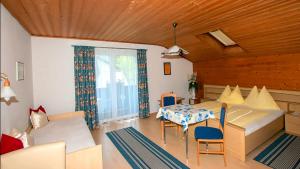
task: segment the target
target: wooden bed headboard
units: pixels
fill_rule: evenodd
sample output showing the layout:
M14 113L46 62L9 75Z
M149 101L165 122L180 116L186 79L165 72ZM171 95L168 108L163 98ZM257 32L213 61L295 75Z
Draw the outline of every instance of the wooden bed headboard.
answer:
M268 90L276 102L279 106L279 107L285 111L300 111L300 91L296 91L278 90L268 89ZM204 88L204 97L205 99L209 99L216 100L224 90L225 86L215 85L206 85L205 83ZM248 88L240 87L241 92L244 98L246 98L248 95L251 89L252 88ZM233 88L231 85L231 89L234 89L235 85Z

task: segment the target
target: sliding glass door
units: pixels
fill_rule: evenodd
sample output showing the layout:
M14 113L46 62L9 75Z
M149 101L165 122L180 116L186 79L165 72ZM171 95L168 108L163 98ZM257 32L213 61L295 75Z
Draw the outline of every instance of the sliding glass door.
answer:
M138 116L138 99L137 76L137 54L136 50L118 49L114 49L96 48L95 52L96 70L96 81L97 101L99 117L99 121L103 122L112 120L134 116Z

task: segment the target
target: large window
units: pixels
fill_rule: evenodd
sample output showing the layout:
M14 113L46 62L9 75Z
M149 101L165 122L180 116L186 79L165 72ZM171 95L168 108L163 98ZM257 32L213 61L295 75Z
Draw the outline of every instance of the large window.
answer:
M138 115L138 99L137 76L137 54L136 50L116 49L96 48L95 52L96 68L96 80L97 102L98 107L99 119L101 122L134 116Z

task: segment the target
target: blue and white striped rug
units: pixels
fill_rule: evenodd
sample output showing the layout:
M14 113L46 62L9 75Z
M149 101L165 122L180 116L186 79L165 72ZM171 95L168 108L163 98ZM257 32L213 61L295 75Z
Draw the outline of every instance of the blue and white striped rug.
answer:
M107 135L123 156L134 169L188 169L188 167L174 157L142 134L133 128L130 127L106 133Z
M300 137L295 136L287 134L284 134L276 140L257 156L254 160L255 160L268 166L275 169L300 169Z

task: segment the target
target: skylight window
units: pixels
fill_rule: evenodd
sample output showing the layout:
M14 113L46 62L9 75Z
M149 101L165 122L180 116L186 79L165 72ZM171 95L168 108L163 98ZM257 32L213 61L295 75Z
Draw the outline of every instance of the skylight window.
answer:
M225 46L227 47L228 46L232 46L238 44L235 42L226 35L220 30L219 29L214 31L208 32L208 33L216 39Z

